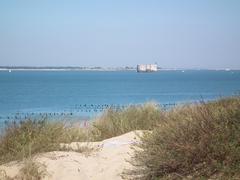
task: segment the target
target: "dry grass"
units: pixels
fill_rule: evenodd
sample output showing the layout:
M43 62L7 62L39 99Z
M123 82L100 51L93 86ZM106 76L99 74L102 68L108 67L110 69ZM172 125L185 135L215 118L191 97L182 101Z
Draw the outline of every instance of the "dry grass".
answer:
M132 163L135 167L133 170L127 171L123 174L129 179L139 179L143 180L158 179L205 179L209 178L216 179L240 179L240 97L224 99L215 102L207 103L202 102L202 103L194 105L189 105L172 109L171 111L165 113L157 127L151 133L147 133L141 138L142 142L136 148Z
M177 107L167 111L163 111L153 103L149 103L139 106L131 106L122 110L117 110L109 109L93 123L90 127L85 129L67 126L63 123L55 122L50 122L46 120L29 120L18 123L13 122L8 124L4 132L0 138L0 164L14 160L21 160L30 157L37 153L59 150L62 150L60 144L81 141L92 141L101 140L123 134L133 130L147 130L141 139L141 143L135 147L135 154L131 162L135 167L131 170L125 171L122 175L128 179L139 179L143 180L158 179L240 179L240 97L223 99L213 102L188 105ZM36 172L36 169L31 170L31 166L26 166L27 172ZM90 150L89 148L83 149L82 147L77 150L82 153Z
M68 151L72 152L76 152L81 153L86 156L90 156L93 152L97 152L100 148L97 148L93 147L88 144L82 145L76 144L77 147L72 147L71 145L67 144L61 144L61 146L59 150L61 151L70 152Z
M14 179L25 180L40 180L44 178L47 174L47 171L45 165L42 164L34 161L31 159L27 159L26 161L25 159L24 165L20 170L19 175Z
M126 109L118 111L111 109L108 110L88 128L81 128L60 122L49 121L45 119L36 120L30 119L18 122L14 121L7 123L3 133L0 136L0 164L15 160L22 160L35 154L38 153L53 151L58 150L63 150L60 146L61 143L65 143L101 140L122 134L133 130L142 129L152 129L161 116L161 111L152 103L148 103L141 106L132 106ZM85 150L79 149L79 153Z
M109 138L116 136L135 130L149 130L153 129L161 118L163 113L164 112L153 103L147 103L142 105L136 106L131 106L125 109L121 110L116 110L110 109L105 112L102 116L95 120L95 121L92 126L91 131L91 135L94 140L101 140Z
M40 180L44 178L44 177L48 175L45 165L42 164L34 161L33 159L29 158L30 159L25 159L23 162L23 166L19 171L19 172L16 176L12 178L8 176L7 175L5 171L1 170L0 173L0 179L3 180Z
M60 150L60 143L68 143L74 141L85 141L87 138L87 134L84 129L72 127L67 127L64 123L60 122L50 122L46 120L33 120L29 119L29 120L18 122L11 122L7 124L5 130L2 134L0 138L0 164L2 164L14 160L21 160L25 158L30 157L34 154L43 152L47 152L56 150Z

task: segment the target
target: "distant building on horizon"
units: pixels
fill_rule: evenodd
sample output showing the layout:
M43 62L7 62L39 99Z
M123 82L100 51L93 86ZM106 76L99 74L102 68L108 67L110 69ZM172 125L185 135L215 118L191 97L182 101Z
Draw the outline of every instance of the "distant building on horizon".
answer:
M158 64L138 64L137 67L137 72L156 72L158 70L157 65Z

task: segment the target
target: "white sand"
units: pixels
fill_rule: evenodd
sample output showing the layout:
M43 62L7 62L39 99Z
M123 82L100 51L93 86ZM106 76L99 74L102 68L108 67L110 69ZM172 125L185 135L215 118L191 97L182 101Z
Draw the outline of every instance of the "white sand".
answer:
M112 180L117 180L122 179L120 175L125 168L131 168L131 165L125 160L129 160L131 155L134 152L131 148L132 144L139 142L139 138L135 135L141 133L141 131L135 131L123 135L105 140L100 142L80 143L75 142L67 145L66 146L76 149L79 147L87 146L98 150L91 153L87 155L83 153L73 152L54 152L46 153L39 155L35 156L36 161L45 164L49 175L43 179L50 180L105 180L103 179ZM8 176L13 177L17 175L19 170L22 166L21 162L12 162L5 165L0 166L0 169L5 170Z

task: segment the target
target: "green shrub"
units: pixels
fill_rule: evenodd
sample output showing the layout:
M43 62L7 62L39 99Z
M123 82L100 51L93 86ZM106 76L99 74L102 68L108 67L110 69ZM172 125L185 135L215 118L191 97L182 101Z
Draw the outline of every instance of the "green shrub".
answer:
M145 133L140 144L135 147L135 154L132 159L133 169L125 172L124 175L128 177L128 179L144 179L148 180L153 179L182 179L186 178L195 179L208 178L217 179L221 178L226 179L235 179L240 178L240 97L230 98L208 103L203 102L199 104L180 107L175 108L170 111L165 113L157 127L151 133Z

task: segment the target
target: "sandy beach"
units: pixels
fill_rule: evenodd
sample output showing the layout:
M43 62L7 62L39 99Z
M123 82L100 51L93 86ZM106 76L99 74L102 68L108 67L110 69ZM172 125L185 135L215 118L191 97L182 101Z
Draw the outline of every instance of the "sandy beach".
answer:
M132 145L139 142L138 134L142 131L133 131L123 135L104 140L100 142L92 142L84 143L74 142L70 144L64 144L63 146L77 150L79 147L82 148L87 147L95 150L84 153L80 153L71 151L67 152L63 151L58 151L39 154L33 157L36 162L43 164L46 168L47 172L47 176L44 177L45 180L67 180L65 179L77 180L81 179L86 180L96 180L109 179L120 180L122 171L127 168L131 168L131 165L126 161L130 158L133 151L131 148ZM11 162L0 166L0 169L6 172L6 175L13 178L18 174L24 162Z

